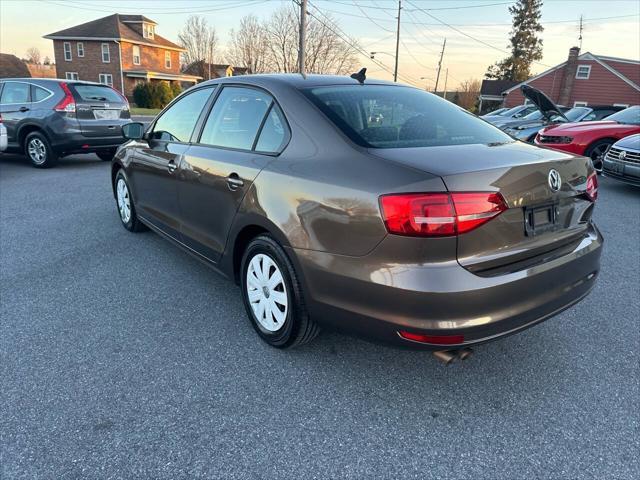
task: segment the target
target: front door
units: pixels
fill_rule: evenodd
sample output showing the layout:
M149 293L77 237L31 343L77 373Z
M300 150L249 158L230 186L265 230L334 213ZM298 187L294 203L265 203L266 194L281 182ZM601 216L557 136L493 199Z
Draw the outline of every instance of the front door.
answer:
M235 86L229 86L222 89L204 125L198 142L190 147L182 161L178 191L181 210L183 242L212 261L217 261L224 250L228 234L238 208L257 175L279 151L288 137L288 131L281 113L270 95L259 89Z
M180 212L177 195L177 172L189 144L197 122L214 89L210 87L196 90L182 97L162 113L152 126L147 135L147 143L137 148L128 174L135 194L134 199L138 215L166 233L176 239L180 239Z

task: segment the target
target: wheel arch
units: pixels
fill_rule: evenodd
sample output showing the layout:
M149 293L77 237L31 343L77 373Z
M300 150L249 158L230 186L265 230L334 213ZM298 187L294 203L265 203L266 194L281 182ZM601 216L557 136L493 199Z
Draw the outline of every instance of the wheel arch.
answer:
M18 132L17 136L18 140L18 144L21 149L25 149L27 145L24 145L25 140L28 135L33 132L38 132L45 136L46 140L50 142L50 138L43 127L37 124L33 123L27 123L20 126Z
M588 156L587 152L591 153L590 152L590 149L597 143L606 140L611 141L612 144L619 140L618 139L618 138L611 136L604 136L593 140L589 143L587 145L584 151L585 152L585 156Z

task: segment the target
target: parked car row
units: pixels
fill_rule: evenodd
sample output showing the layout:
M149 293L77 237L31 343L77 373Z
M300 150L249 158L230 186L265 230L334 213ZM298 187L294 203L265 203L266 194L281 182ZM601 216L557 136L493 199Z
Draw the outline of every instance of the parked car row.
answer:
M130 121L129 104L125 97L109 86L92 82L29 78L19 79L0 79L0 150L24 153L35 167L44 168L53 166L58 158L69 154L94 152L103 160L111 160L118 146L124 142L121 127Z

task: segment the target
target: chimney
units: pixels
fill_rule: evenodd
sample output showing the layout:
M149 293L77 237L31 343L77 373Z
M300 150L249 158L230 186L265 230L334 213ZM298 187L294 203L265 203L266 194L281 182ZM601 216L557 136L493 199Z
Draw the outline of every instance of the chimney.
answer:
M573 85L577 71L578 61L578 57L580 53L580 47L572 47L569 51L569 55L565 66L563 70L563 73L558 100L559 105L569 106Z

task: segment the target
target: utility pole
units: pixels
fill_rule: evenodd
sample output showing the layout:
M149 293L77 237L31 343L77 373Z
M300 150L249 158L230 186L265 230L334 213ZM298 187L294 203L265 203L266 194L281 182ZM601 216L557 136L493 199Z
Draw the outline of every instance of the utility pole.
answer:
M580 16L579 31L579 46L580 50L582 50L582 46L583 34L582 36L583 30L583 15Z
M394 82L397 82L398 70L399 51L400 31L400 24L402 4L402 0L398 0L398 10L397 23L396 42L395 59L394 78Z
M444 93L443 97L446 101L447 94L447 90L448 74L448 68L446 68L445 72L446 72L444 88Z
M443 57L446 45L446 37L444 40L440 58L438 65L438 70L435 84L434 93L437 93L437 91L439 79Z
M299 73L305 76L305 62L306 26L306 22L307 0L300 0L300 6L301 8L300 13L299 36L299 44L298 65Z

